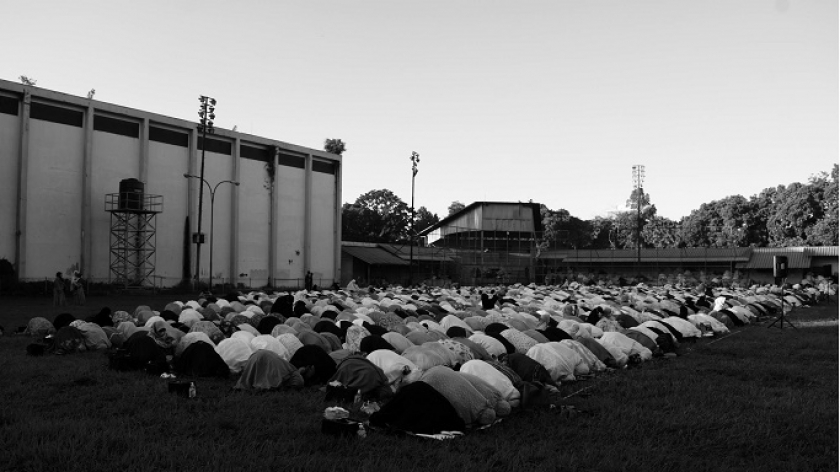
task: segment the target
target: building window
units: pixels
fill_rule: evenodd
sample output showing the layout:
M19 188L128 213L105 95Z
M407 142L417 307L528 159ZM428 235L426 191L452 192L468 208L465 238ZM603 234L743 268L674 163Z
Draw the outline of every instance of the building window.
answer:
M83 128L84 115L82 111L75 110L46 104L45 103L33 102L30 109L30 117L34 119L68 125Z
M220 140L207 138L207 146L206 151L221 154L232 155L232 143L228 141L224 141ZM199 136L198 143L198 150L204 150L204 138Z
M139 123L109 117L100 115L94 115L94 130L114 134L126 136L134 138L139 138Z
M176 131L164 128L150 126L149 131L149 140L182 147L189 147L189 135L186 133Z

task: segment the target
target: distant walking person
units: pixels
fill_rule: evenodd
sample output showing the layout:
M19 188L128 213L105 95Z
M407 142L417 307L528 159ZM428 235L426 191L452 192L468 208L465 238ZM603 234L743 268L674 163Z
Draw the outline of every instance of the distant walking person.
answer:
M307 271L306 275L305 276L305 288L308 292L313 290L313 275L311 271Z
M71 290L74 296L74 304L81 306L85 305L86 300L85 297L84 284L84 280L81 275L79 271L75 271L71 284Z
M66 306L66 294L65 296L66 282L67 282L62 276L62 272L57 272L54 281L54 295L53 306Z

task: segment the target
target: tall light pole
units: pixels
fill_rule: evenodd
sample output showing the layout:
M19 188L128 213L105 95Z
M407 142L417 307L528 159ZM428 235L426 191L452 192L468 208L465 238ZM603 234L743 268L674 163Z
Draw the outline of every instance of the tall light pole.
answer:
M213 121L215 118L214 110L215 112L216 99L202 95L199 97L200 105L199 111L200 121L197 129L202 132L202 149L200 173L199 178L204 182L205 170L205 156L207 144L206 135L214 133ZM195 283L200 282L200 255L201 245L203 241L202 226L203 198L203 186L199 185L199 194L198 221L197 232L194 236L194 240L196 244L196 266Z
M211 196L211 206L210 239L209 280L209 288L212 293L213 281L213 258L214 254L213 250L214 232L214 215L215 197L216 191L221 184L228 183L238 186L240 185L238 181L226 180L222 181L211 187L210 183L202 177L184 173L184 178L193 178L201 180L209 189Z
M411 207L410 252L410 267L409 286L413 284L413 250L415 233L415 210L414 205L415 183L415 178L418 172L417 166L420 160L418 152L412 152L410 159L412 162L412 184Z
M637 272L639 272L641 261L641 241L640 237L641 227L641 211L643 190L644 172L644 165L635 165L632 167L633 171L633 180L634 190L636 193L636 207L637 211L636 228L636 239L637 261Z

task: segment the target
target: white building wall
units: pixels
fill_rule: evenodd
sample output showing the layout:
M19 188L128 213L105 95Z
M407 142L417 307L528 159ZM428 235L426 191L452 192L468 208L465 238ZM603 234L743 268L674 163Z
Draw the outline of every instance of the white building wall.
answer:
M312 172L312 227L310 247L311 251L311 269L315 283L322 287L331 285L334 280L333 275L335 264L335 253L332 249L332 242L334 238L336 204L335 189L335 175L319 172Z
M149 164L148 177L145 188L148 194L163 196L163 212L156 216L156 274L162 286L172 286L180 282L183 276L185 223L188 215L187 197L188 193L188 183L183 174L188 173L189 165L189 155L188 148L152 141L149 144Z
M267 180L266 163L250 159L240 159L240 178L239 225L237 229L239 237L239 274L247 274L238 281L247 285L256 286L263 286L268 283L269 269L270 203L270 188Z
M12 115L7 98L0 111L0 222L0 255L21 266L21 279L52 278L57 271L68 272L83 265L90 281L110 279L110 215L105 208L105 195L119 192L120 181L131 177L144 180L146 194L163 195L163 211L156 216L156 237L155 278L158 285L171 286L181 282L187 258L190 274L195 268L195 245L190 242L185 253L184 232L187 216L197 213L197 192L190 193L184 173L198 174L201 152L189 138L181 145L166 142L175 138L163 136L150 141L145 124L185 134L194 133L195 123L88 99L0 80L0 95L20 102L25 92L31 93L33 103L45 103L74 111L71 119L60 113L49 118L31 118L28 133L21 129L22 114ZM301 286L308 265L318 278L337 279L335 257L339 244L334 175L312 172L311 201L307 202L306 170L294 164L277 166L274 190L276 233L271 240L271 192L266 186L265 163L258 159L239 157L238 168L233 159L239 153L223 154L207 150L205 178L211 185L236 178L241 182L235 209L232 184L223 184L216 189L213 267L214 275L231 281L233 256L240 273L260 274L259 278L251 277L252 287L269 281L269 252L275 252L273 282L275 286ZM271 139L218 129L213 139L234 143L247 141L251 146L298 156L302 162L307 155L340 167L341 157ZM201 277L205 282L209 274L211 194L206 188L202 230L209 236L206 244L202 245ZM26 159L24 220L20 241L15 237L20 171L16 163L23 154ZM98 121L86 114L90 113L139 125L139 133L129 132L119 123ZM305 241L306 221L310 221L311 242ZM195 231L197 219L191 218L189 232ZM19 243L23 253L19 260L14 260ZM21 149L21 137L28 136L26 148ZM90 163L85 180L85 162ZM83 233L89 222L90 231Z
M305 170L299 168L281 165L276 168L275 183L278 194L278 219L277 268L275 274L276 284L283 286L293 285L300 286L305 276L304 267L304 257L305 185Z
M15 227L17 200L18 163L20 148L20 116L3 113L0 113L0 223L0 257L13 262L15 255Z
M206 184L204 188L202 231L206 234L206 244L202 245L201 252L201 279L207 279L210 275L211 233L212 230L213 278L220 281L224 277L229 283L230 269L230 244L233 228L231 222L231 213L232 185L227 183L216 186L220 181L233 180L231 160L232 156L208 151L205 155L205 178L211 187L216 187L215 194L215 206L212 205L211 193ZM211 230L211 211L215 212L215 223ZM199 167L201 152L199 149Z
M120 181L130 178L140 179L140 139L105 132L93 131L92 162L90 171L91 183L91 257L87 277L91 280L105 281L110 279L110 238L111 214L105 210L106 195L119 192ZM151 193L147 187L145 193Z
M82 174L84 151L84 128L35 119L31 119L30 124L26 220L26 273L21 275L26 278L52 278L57 271L70 272L79 267L81 246Z

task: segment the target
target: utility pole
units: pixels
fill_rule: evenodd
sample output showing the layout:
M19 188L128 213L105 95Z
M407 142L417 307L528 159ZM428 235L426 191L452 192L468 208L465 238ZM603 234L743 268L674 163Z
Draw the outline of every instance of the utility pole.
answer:
M641 264L641 240L640 236L641 228L641 210L643 198L644 165L634 165L632 168L634 190L636 194L636 201L635 203L637 211L636 228L636 252L637 274L639 273Z

